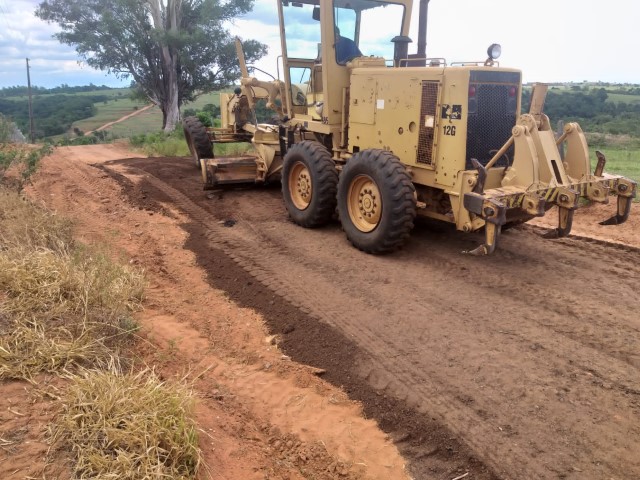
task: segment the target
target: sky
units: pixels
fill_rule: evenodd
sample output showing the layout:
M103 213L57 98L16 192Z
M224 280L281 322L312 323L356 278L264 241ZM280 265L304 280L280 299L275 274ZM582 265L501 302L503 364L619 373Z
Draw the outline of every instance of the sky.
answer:
M427 51L429 57L444 57L448 62L486 59L486 49L492 43L500 43L502 47L501 66L522 69L525 82L598 81L625 83L640 83L640 0L538 0L531 2L512 0L430 0ZM125 86L130 83L84 65L72 47L61 44L52 37L58 28L38 19L33 13L40 1L34 0L0 0L0 87L26 85L25 57L30 59L32 85L51 87L63 84ZM228 25L231 32L243 38L257 39L269 46L269 54L255 65L275 76L277 58L280 53L276 0L256 0L254 11ZM415 2L410 36L414 40L409 52L415 52L417 40L417 0Z

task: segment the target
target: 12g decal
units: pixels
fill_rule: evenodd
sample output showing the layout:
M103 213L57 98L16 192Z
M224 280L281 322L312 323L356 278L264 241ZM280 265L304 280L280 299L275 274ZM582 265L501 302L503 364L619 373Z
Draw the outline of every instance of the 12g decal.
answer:
M457 135L456 134L456 126L446 125L444 127L444 135L453 136Z

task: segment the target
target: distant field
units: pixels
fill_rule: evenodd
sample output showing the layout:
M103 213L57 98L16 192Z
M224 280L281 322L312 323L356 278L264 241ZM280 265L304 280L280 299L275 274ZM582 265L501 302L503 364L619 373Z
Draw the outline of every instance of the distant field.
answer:
M102 103L95 104L99 111L96 116L74 123L73 127L77 127L84 131L93 130L105 124L116 120L124 116L133 112L136 105L140 109L145 103L133 102L128 97L128 89L126 89L125 98L117 98L108 102L106 105ZM155 132L161 130L162 126L162 114L158 107L154 107L142 113L122 122L112 126L107 130L119 137L128 137L139 134ZM207 104L219 105L219 93L211 93L198 97L194 102L183 105L182 110L189 109L193 109L200 110Z
M607 91L608 95L607 102L614 102L616 103L621 102L631 104L640 104L640 95L626 95L618 93L614 93Z
M629 95L618 93L619 89L615 88L613 89L606 87L590 86L589 90L593 89L604 88L608 94L606 102L613 102L617 103L621 102L629 104L640 104L640 95ZM582 90L572 90L570 86L552 86L549 91L560 94L590 93ZM531 88L529 87L525 87L525 91Z
M95 104L98 112L95 116L72 123L72 128L78 128L85 132L93 130L105 124L116 120L135 111L135 110L143 107L147 103L132 100L126 96L122 98L116 97L112 100Z

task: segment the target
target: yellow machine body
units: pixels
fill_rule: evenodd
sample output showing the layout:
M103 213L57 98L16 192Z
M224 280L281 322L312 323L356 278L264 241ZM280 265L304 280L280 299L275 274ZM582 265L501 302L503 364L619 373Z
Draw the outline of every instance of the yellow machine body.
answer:
M238 53L243 76L239 90L221 96L222 128L210 132L214 141L252 141L256 168L251 172L246 155L237 159L240 175L231 174L233 159L201 159L205 185L215 186L227 179L261 182L282 177L284 201L294 221L304 226L319 226L336 205L349 240L362 250L376 254L395 249L404 242L416 214L453 223L465 233L485 228L486 242L471 253L484 254L493 252L503 225L544 215L552 205L560 208L559 224L552 236L567 236L579 197L606 203L610 194L618 195L617 213L604 224L624 223L637 187L633 180L603 173L604 157L598 151L599 165L592 173L586 139L578 124L568 123L561 135L555 135L543 110L546 85L535 86L529 113L521 114L522 82L520 70L500 67L491 55L487 60L449 64L442 58L426 59L407 54L412 0L385 2L369 0L277 0L282 48L283 80L265 81L250 76L238 41ZM253 111L261 99L280 116L277 125L258 124ZM388 45L368 41L378 28L389 32ZM406 212L406 220L394 222L388 209ZM343 58L346 43L355 55ZM382 54L364 52L367 47L381 50Z

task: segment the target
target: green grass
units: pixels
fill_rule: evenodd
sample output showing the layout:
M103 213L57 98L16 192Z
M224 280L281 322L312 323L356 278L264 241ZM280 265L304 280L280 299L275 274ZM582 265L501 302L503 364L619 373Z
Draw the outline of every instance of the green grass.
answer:
M592 167L594 169L597 162L595 155L595 150L600 150L605 156L607 160L605 171L611 174L619 174L630 178L636 181L640 181L640 148L631 148L604 146L599 146L595 145L590 147Z

